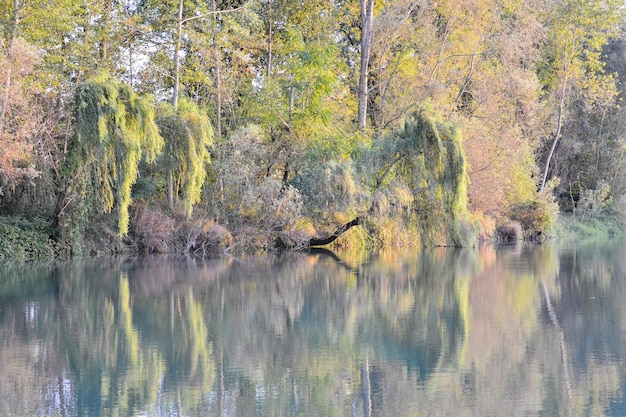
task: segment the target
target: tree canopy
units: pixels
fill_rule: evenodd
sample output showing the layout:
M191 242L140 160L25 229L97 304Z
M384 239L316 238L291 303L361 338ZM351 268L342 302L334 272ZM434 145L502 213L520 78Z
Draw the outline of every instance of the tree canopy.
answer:
M268 248L278 235L291 242L326 235L358 217L366 231L357 238L369 244L402 244L416 241L462 245L465 239L451 238L451 229L482 227L484 237L493 233L493 227L519 222L526 231L555 219L554 198L562 211L581 212L592 195L594 207L626 213L625 167L626 125L621 103L626 69L621 58L626 48L623 26L624 10L619 0L360 1L254 0L95 2L56 0L42 4L29 0L0 0L0 215L44 215L55 229L65 214L80 212L83 218L115 212L119 236L125 236L133 220L132 201L172 219L180 215L200 229L186 236L207 233L196 221L205 218L234 230L235 239ZM271 236L263 243L250 237L250 229ZM463 205L463 216L443 214ZM445 222L445 240L434 227Z
M75 141L72 151L74 165L81 175L76 181L90 181L85 186L94 188L95 196L86 196L86 198L95 198L101 211L109 212L116 206L118 214L118 233L123 236L128 232L129 220L128 210L132 200L131 190L139 174L138 170L139 162L143 159L149 162L154 162L164 143L154 119L154 108L151 100L137 95L128 84L118 82L105 74L100 74L78 86L75 99Z

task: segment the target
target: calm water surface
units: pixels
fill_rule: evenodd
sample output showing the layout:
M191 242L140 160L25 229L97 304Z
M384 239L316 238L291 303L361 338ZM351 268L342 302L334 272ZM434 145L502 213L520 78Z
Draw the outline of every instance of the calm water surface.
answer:
M46 266L0 265L0 416L522 416L625 416L626 408L626 245L620 241L561 247L548 245L464 250L439 249L415 254L387 254L356 257L323 253L237 260L227 258L205 261L179 259L103 260Z

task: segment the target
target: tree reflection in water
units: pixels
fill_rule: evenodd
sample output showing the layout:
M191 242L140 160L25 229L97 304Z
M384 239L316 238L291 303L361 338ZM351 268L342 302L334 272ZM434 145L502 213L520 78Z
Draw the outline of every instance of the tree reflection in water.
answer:
M549 246L470 250L439 249L408 254L391 253L357 257L320 251L237 261L227 258L207 261L163 258L128 260L103 260L44 266L6 265L0 268L0 415L94 416L105 415L220 415L395 416L420 415L618 415L622 408L625 309L623 300L625 261L623 245L560 248Z

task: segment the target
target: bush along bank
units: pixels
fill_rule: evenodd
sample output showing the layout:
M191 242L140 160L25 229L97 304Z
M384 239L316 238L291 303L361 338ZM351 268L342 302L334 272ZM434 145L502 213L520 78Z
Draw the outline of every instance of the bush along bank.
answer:
M372 138L362 138L343 154L336 154L315 144L302 149L304 156L297 167L288 162L277 167L273 161L275 150L259 128L251 126L236 132L226 141L215 144L211 149L219 157L209 164L205 154L199 163L206 175L196 176L184 162L152 155L151 160L143 160L138 149L129 151L131 158L125 158L126 146L111 145L111 136L120 135L116 118L105 122L111 132L89 139L95 141L106 141L108 161L93 155L93 144L83 143L92 133L87 122L69 145L68 159L54 209L46 220L28 221L5 218L4 244L0 252L5 257L22 259L123 254L179 254L208 256L221 252L251 252L281 250L301 250L316 246L363 248L443 246L467 247L477 245L482 240L538 239L550 233L557 209L548 192L527 203L514 206L509 214L510 226L493 227L495 220L481 213L472 213L469 208L467 167L460 129L456 124L442 121L436 114L421 109L407 117L402 127ZM130 94L117 85L109 86L91 85L83 93L95 94L105 87L117 95ZM158 125L151 130L134 132L150 143ZM185 131L187 121L176 119L176 127ZM151 113L144 102L137 112ZM171 188L167 199L163 199L162 190ZM191 137L183 138L190 144L198 145ZM158 144L146 152L157 152Z

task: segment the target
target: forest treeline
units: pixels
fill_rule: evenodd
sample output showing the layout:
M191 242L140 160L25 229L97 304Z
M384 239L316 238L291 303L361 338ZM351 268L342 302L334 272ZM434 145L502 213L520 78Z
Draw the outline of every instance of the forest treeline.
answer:
M195 253L287 247L303 248L313 244L384 246L429 245L466 246L485 239L549 236L560 211L586 216L626 212L626 114L621 104L626 73L623 1L615 0L296 0L52 0L0 0L0 254L5 256L42 257L122 252Z

